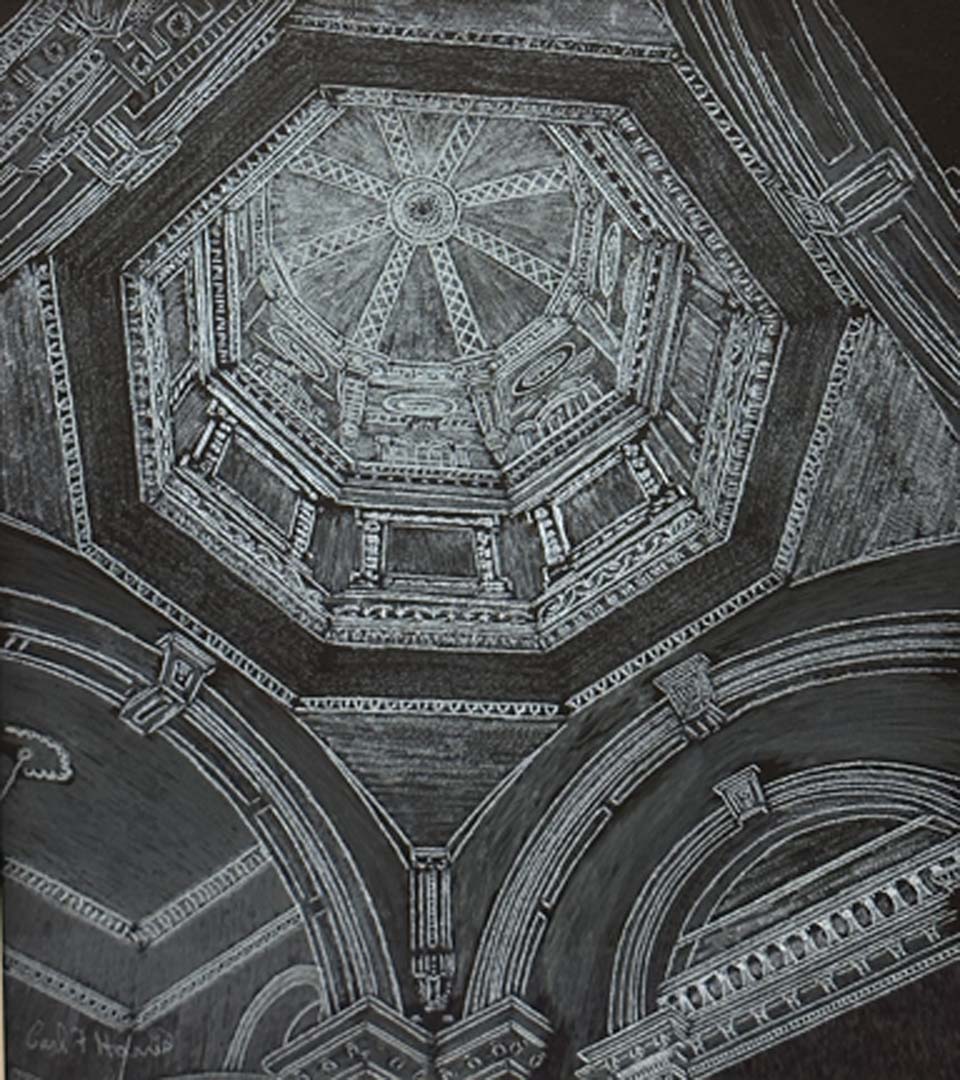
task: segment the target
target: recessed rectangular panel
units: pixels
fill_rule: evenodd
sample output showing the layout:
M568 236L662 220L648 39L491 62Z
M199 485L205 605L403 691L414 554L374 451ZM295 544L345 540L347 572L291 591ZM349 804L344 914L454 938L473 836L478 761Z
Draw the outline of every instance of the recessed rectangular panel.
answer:
M500 551L504 575L512 583L516 596L521 599L534 599L543 587L544 554L536 528L522 516L503 518L500 534Z
M424 528L400 526L390 526L386 556L388 573L426 576L471 578L477 575L474 553L474 544L472 530L465 528Z
M234 440L228 448L218 472L220 478L285 532L289 531L296 502L296 495L279 476Z
M632 472L622 460L571 497L561 507L564 526L569 540L574 547L592 536L638 504L641 498L641 493Z
M209 401L199 383L191 381L174 409L174 451L178 457L185 452L193 450L201 436L208 419L207 409Z
M344 589L350 584L352 573L358 569L360 561L360 539L354 512L350 509L337 506L332 503L323 503L318 511L310 551L310 557L316 577L324 586L334 592Z
M718 327L693 304L688 304L683 312L674 366L674 377L672 381L672 391L693 418L699 420L703 418L706 409L720 333Z
M189 291L186 278L186 271L181 271L166 282L162 288L164 323L168 355L171 371L175 375L179 373L191 359L191 333L189 320L188 301Z

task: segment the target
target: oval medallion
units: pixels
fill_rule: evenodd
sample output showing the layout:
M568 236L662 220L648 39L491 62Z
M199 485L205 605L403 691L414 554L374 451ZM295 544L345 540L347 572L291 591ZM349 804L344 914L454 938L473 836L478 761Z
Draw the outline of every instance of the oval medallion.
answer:
M386 411L397 414L425 418L440 418L450 415L455 409L455 403L447 398L424 393L403 392L392 394L383 399L382 406Z
M613 292L618 278L622 253L622 229L618 222L614 222L609 225L604 236L599 257L598 274L598 282L600 290L605 299L609 299Z
M527 394L541 387L563 369L571 359L575 351L574 343L565 342L531 364L526 369L513 384L513 392L516 397Z

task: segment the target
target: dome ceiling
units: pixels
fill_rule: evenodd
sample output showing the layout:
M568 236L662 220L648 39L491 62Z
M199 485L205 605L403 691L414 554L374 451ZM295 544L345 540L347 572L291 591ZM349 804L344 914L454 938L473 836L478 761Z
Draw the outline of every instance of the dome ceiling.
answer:
M101 39L123 12L92 21L70 9L51 31L54 58L23 38L36 70L77 97L64 100L10 76L10 124L13 165L1 252L6 269L47 252L2 299L6 310L36 292L40 307L24 324L50 358L53 391L23 376L3 426L11 445L12 498L106 569L282 697L383 692L365 646L382 645L406 695L488 695L512 700L580 693L649 663L785 583L796 563L807 568L930 528L914 511L925 495L912 472L884 487L909 510L847 513L849 484L877 498L882 443L864 457L860 434L823 464L846 375L877 342L865 310L881 305L886 334L902 342L943 406L956 395L948 334L955 307L925 294L924 283L949 279L942 245L920 240L898 208L914 197L947 228L939 180L918 186L911 139L872 142L856 124L820 125L847 116L794 56L788 61L811 115L797 135L786 99L767 132L763 78L748 99L710 84L716 29L686 13L690 55L655 8L572 4L458 5L403 10L400 28L325 4L241 1L195 7L196 42L179 11L168 23L134 4L129 34L106 49ZM57 419L42 455L35 448L45 413ZM836 462L835 486L818 488L819 473ZM8 317L11 356L24 329ZM814 160L823 171L793 173L794 163Z
M352 349L387 362L452 363L489 354L551 307L571 258L577 203L563 153L537 121L505 119L473 113L353 106L346 110L292 158L270 184L268 201L272 246L292 277L297 297Z
M759 423L781 325L776 310L623 106L330 87L316 93L125 268L123 286L141 489L146 499L321 638L348 643L541 650L570 636L725 537L731 527L750 446Z
M126 1080L352 1072L593 1076L686 1062L689 1072L766 1068L773 1043L948 962L960 948L943 926L959 860L960 811L943 758L955 725L956 620L949 614L958 529L956 409L956 372L943 328L953 326L942 184L831 7L688 2L365 0L44 0L16 33L0 32L10 91L1 239L0 541L6 702L4 838L14 999L15 1065L47 1080L102 1074L105 1047ZM804 963L776 967L801 930Z

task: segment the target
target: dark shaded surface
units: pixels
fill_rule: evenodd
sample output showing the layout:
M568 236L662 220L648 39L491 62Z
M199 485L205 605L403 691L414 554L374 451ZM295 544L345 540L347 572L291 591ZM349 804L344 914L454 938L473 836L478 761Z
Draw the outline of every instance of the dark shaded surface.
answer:
M960 100L956 76L957 59L960 54L960 6L952 0L921 0L908 5L899 0L836 0L837 6L861 41L895 96L942 167L960 167L960 150L956 117Z
M145 740L120 722L111 708L90 693L62 680L17 664L5 664L2 677L4 715L29 728L47 732L67 747L74 764L74 779L64 785L16 783L3 805L3 848L6 855L19 858L129 917L138 919L213 872L256 841L216 791L165 741Z
M817 501L808 517L797 561L797 575L803 577L853 562L865 555L915 543L924 537L960 535L960 442L906 356L885 334L878 334L861 360L850 372L844 398L837 412L834 436L827 452Z
M472 533L466 529L447 529L439 530L411 528L394 526L389 529L386 556L387 573L422 575L438 574L445 576L468 579L476 575Z
M927 1080L954 1080L960 1073L960 1028L956 1021L956 1009L960 994L960 964L954 964L833 1020L715 1075L722 1080L854 1080L904 1080L915 1077Z
M348 766L414 845L443 847L456 832L503 780L555 732L557 724L491 720L475 721L441 717L349 716L320 716L309 722L319 736Z
M59 257L59 283L96 539L124 562L221 633L299 693L378 693L384 672L409 695L475 696L478 686L490 698L550 698L573 689L571 679L594 678L634 654L637 641L654 642L743 589L770 569L829 363L846 317L770 203L757 199L756 184L670 67L656 63L520 53L312 35L290 35L201 115L184 136L182 152L131 196L119 193L65 242ZM116 278L121 266L215 176L226 169L310 91L318 52L325 56L325 79L428 90L547 96L624 103L636 111L669 160L691 186L772 297L790 317L768 406L732 539L697 560L696 591L691 595L688 574L674 574L546 655L470 653L456 655L403 649L379 649L377 666L369 664L369 651L323 645L200 548L139 504L130 417L121 410L105 414L102 400L128 396ZM145 203L156 209L149 218L141 212Z
M652 871L684 834L719 805L712 785L746 765L757 762L767 780L822 765L864 761L904 762L936 769L960 770L960 732L955 717L960 683L954 678L935 676L902 676L856 679L803 691L744 715L724 731L680 753L644 783L617 812L573 874L551 918L533 972L528 999L571 1034L571 1048L582 1048L603 1037L614 951L628 913ZM572 1075L575 1059L572 1052L559 1076ZM809 1077L832 1077L833 1073L810 1071Z
M73 524L66 494L67 486L60 440L56 427L54 401L33 271L25 268L0 284L0 384L3 388L0 403L0 503L4 511L66 541L73 540ZM37 476L43 476L48 482L36 483Z

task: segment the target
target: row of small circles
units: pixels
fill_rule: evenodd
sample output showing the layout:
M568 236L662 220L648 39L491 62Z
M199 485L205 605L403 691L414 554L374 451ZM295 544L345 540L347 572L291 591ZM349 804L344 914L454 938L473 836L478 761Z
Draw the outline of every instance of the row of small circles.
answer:
M874 924L876 917L889 918L905 906L913 906L919 901L921 894L916 883L907 878L902 878L864 900L857 900L846 912L838 912L786 937L782 944L770 944L760 953L752 953L742 962L729 965L723 973L728 989L737 991L747 984L747 974L755 981L780 970L788 963L801 961L806 957L809 945L816 950L828 948L836 938L845 939L855 929L865 930ZM667 1002L682 1008L698 1010L715 1001L723 1000L726 988L720 974L714 973L702 981L670 995Z
M528 1053L525 1044L518 1040L514 1040L509 1043L497 1042L490 1045L488 1049L489 1058L501 1060L509 1056L517 1060L523 1058L527 1066L532 1069L539 1068L547 1059L544 1051L538 1050ZM331 1058L327 1058L318 1063L319 1072L330 1075L338 1072L347 1065L352 1066L356 1064L355 1058L345 1063ZM465 1059L464 1064L467 1070L474 1073L489 1064L487 1057L477 1054L473 1054ZM397 1054L386 1062L386 1067L398 1075L408 1066L416 1064ZM447 1068L439 1067L437 1074L440 1080L456 1080L457 1073ZM429 1080L430 1071L426 1069L419 1069L410 1075L410 1080ZM308 1074L303 1071L291 1074L283 1080L312 1080Z

